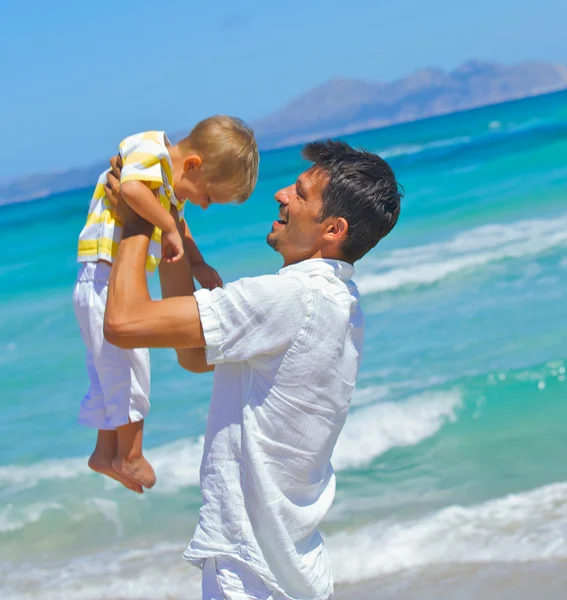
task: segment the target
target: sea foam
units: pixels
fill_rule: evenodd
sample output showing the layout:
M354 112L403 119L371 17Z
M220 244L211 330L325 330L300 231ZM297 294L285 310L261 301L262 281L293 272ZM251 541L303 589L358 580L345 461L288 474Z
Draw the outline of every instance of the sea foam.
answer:
M405 287L415 287L434 284L455 274L467 271L473 271L488 264L510 259L536 256L554 248L567 245L567 214L554 219L518 221L507 225L487 225L463 232L448 241L394 250L379 260L363 262L356 280L361 294L368 294L395 290Z
M327 537L326 543L332 562L336 583L352 583L414 568L438 565L492 563L522 563L532 561L567 559L567 481L510 495L469 506L451 506L413 520L399 521L379 521L354 530L344 530ZM3 582L3 599L10 600L39 597L48 600L69 596L82 600L126 600L149 597L160 600L176 597L198 600L199 596L199 572L184 565L179 556L184 543L178 542L124 552L83 557L58 565L38 565L0 566L0 576Z
M336 470L361 467L394 447L412 446L436 434L446 422L455 420L457 409L463 404L458 390L448 392L430 392L396 402L381 402L359 410L350 414L336 446L332 462Z
M338 470L363 466L393 447L413 445L435 434L446 422L454 419L462 398L457 391L444 392L429 392L395 402L383 401L354 408L346 423L333 456L333 466ZM199 482L199 469L203 450L204 436L196 438L179 440L151 449L146 453L156 472L158 483L154 489L155 493L169 494L191 486L197 486ZM0 467L0 488L23 489L36 487L42 482L54 480L67 480L94 475L87 467L87 457L42 461L28 465L11 465ZM384 398L385 390L379 386L375 391L371 388L364 388L358 393L364 395L367 401L373 394L378 398Z
M168 481L175 482L173 489L199 484L199 467L203 449L204 437L200 437L187 440L178 440L147 451L146 455L153 465L161 484L155 490L165 492L171 491ZM27 465L9 465L0 467L0 489L8 487L20 489L26 489L34 487L43 481L74 479L80 477L95 475L87 468L87 457L75 457L66 459L41 461Z
M342 582L353 582L399 571L403 569L435 564L494 562L521 562L550 559L567 559L567 482L550 485L471 506L451 506L413 521L403 522L379 522L354 531L344 531L329 537L328 544L333 563L336 580Z

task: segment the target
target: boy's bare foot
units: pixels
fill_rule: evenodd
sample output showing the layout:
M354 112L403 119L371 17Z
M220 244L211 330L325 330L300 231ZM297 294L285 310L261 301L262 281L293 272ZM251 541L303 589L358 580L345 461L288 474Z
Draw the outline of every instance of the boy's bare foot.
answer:
M114 470L146 488L152 488L156 482L155 472L150 464L143 455L127 459L117 455L112 462L112 466Z
M147 460L143 457L142 446L144 419L138 421L132 422L117 428L117 450L116 455L112 463L113 469L146 488L150 488L154 486L156 482L156 478L154 470Z
M99 454L95 451L89 459L88 464L89 468L96 472L103 474L119 482L127 488L137 493L141 494L143 493L143 489L141 485L124 474L119 472L114 469L112 459Z

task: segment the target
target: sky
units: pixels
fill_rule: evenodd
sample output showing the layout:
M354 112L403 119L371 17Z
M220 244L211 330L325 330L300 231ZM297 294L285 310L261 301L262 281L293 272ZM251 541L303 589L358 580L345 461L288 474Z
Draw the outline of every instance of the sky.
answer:
M567 64L567 0L478 0L470 1L424 0L241 0L237 2L225 0L112 0L51 0L3 2L0 11L0 71L2 86L0 97L0 181L91 164L113 153L122 138L137 131L163 129L169 132L188 131L201 118L220 113L238 116L250 122L268 115L306 91L334 77L349 77L375 81L390 81L423 67L453 68L471 57L511 64L532 59Z

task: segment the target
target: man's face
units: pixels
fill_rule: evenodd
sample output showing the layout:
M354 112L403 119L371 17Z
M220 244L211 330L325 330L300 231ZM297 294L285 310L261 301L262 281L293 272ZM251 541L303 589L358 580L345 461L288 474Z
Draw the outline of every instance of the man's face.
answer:
M284 257L284 265L293 264L317 256L322 246L325 226L319 219L322 209L322 193L327 183L327 178L319 171L312 168L300 175L296 183L280 190L275 195L275 199L280 205L280 218L273 223L271 232L267 235L267 243Z

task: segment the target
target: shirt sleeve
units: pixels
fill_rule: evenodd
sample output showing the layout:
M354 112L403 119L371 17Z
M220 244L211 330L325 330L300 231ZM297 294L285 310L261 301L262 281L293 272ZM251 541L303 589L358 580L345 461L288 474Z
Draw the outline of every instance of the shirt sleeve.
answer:
M259 357L285 352L297 337L306 323L309 313L309 292L307 286L296 277L273 275L251 278L245 278L213 290L201 289L195 292L206 345L207 364L220 364L226 362L244 362Z
M163 179L161 163L161 157L163 150L159 143L150 137L143 134L139 134L125 139L120 146L120 152L123 164L121 175L121 183L133 180L145 182L153 189L159 188L163 183Z

